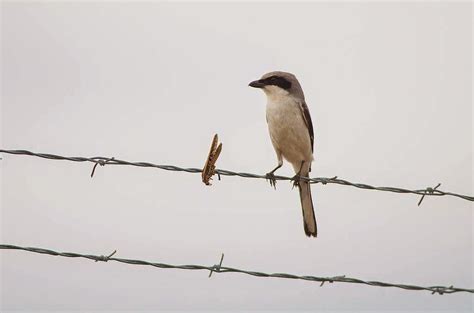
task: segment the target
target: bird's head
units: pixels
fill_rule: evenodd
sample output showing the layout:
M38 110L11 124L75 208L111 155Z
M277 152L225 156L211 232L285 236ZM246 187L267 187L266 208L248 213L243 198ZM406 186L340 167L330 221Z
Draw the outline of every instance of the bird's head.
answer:
M275 71L264 74L259 80L252 81L249 84L250 87L259 88L263 90L268 97L291 95L299 98L304 100L304 94L300 85L298 81L294 75L290 73L286 72L279 71Z

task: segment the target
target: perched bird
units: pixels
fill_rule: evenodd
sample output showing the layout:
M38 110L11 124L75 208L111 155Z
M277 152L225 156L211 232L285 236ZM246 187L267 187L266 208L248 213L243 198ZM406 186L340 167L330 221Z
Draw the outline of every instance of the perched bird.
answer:
M266 117L271 140L277 156L278 164L267 176L271 185L275 186L275 182L274 172L282 166L284 157L293 167L296 174L293 178L294 183L299 189L301 203L304 222L304 230L307 236L317 236L317 228L311 194L310 184L305 180L301 180L300 177L309 177L313 155L314 140L313 127L309 110L305 100L304 94L300 84L293 74L279 71L264 74L261 79L253 81L248 86L262 89L267 96Z

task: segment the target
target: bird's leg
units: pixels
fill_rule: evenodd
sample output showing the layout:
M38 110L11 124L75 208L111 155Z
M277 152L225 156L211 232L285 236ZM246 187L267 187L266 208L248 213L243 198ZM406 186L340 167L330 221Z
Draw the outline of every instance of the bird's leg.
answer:
M299 186L299 182L301 177L300 175L304 164L305 163L304 159L302 162L301 160L301 165L299 170L292 179L293 183L293 187L292 188L296 187L294 186Z
M272 171L266 174L266 178L270 183L270 185L276 189L276 179L274 173L274 172L280 168L281 168L283 163L280 160L278 164Z

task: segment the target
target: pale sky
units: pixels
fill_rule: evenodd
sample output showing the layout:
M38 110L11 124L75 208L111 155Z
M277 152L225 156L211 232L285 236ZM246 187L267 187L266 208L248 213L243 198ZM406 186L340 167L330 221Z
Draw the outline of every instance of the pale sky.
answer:
M16 3L2 2L1 25L1 147L74 156L103 156L187 167L202 167L213 134L218 132L223 146L218 168L264 174L277 164L265 121L265 98L262 92L246 85L271 70L290 71L297 76L305 92L315 128L315 157L312 176L335 176L355 182L418 189L443 183L439 189L473 195L472 60L472 3L279 3L242 4L103 3ZM93 179L89 177L92 165L7 155L1 155L1 243L99 255L117 250L116 257L177 264L216 264L223 252L225 266L252 270L322 276L345 275L363 279L428 286L439 285L473 288L473 204L453 197L427 197L419 208L419 196L362 190L344 186L315 184L312 188L319 233L316 239L304 236L299 198L289 182L279 182L275 192L266 181L225 176L210 187L202 185L199 175L131 167L99 166ZM319 287L319 283L253 277L236 274L215 274L210 280L206 271L184 271L62 258L17 251L1 250L1 310L51 311L224 310L400 311L413 312L444 310L451 312L472 312L473 296L469 294L433 295L427 292L334 283ZM287 163L278 174L294 175Z

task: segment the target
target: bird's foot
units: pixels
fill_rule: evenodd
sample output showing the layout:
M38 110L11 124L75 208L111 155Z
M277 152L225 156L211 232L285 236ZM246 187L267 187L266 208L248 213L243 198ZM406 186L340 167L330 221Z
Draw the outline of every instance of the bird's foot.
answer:
M266 180L269 181L271 187L273 187L276 191L276 179L274 174L272 173L274 172L271 172L266 174Z
M292 189L297 186L299 186L299 185L301 178L299 174L295 174L297 175L293 176L291 180L293 183Z

